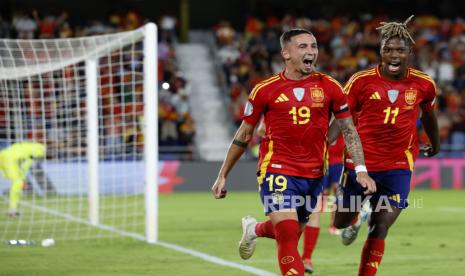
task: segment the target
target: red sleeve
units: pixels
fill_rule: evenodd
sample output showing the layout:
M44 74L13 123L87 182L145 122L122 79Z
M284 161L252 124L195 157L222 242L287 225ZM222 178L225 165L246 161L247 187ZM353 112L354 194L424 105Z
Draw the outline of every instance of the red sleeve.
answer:
M346 84L344 88L344 92L347 98L348 103L350 111L351 111L352 115L354 115L360 111L360 106L358 105L357 96L359 88L359 83L358 78L353 75Z
M425 92L425 96L421 103L420 104L422 110L425 111L429 111L434 110L436 102L436 86L433 80L429 81L427 81L427 87Z
M264 112L266 103L266 99L264 97L265 93L262 92L263 87L258 88L258 84L252 91L249 96L248 100L246 104L243 112L242 119L247 123L252 125L256 125L260 120L261 116Z
M350 116L349 108L346 97L344 94L342 86L335 80L334 79L330 79L330 83L329 83L331 94L331 107L330 105L331 110L334 114L337 119L345 118Z

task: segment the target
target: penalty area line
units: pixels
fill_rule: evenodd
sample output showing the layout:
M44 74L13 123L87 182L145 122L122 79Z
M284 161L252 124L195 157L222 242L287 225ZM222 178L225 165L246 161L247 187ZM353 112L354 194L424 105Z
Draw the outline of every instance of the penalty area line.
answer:
M160 241L153 243L148 243L151 244L156 245L196 257L208 262L241 270L249 273L253 275L268 276L276 275L274 273L250 266L231 261L225 260L218 257L212 256L202 252L191 249L178 245ZM146 242L145 236L136 233L124 231L108 225L104 225L100 224L96 225L90 223L84 219L75 217L71 215L62 213L40 206L25 202L21 202L20 204L29 208L60 217L65 219L83 224L118 234L122 236L129 237Z

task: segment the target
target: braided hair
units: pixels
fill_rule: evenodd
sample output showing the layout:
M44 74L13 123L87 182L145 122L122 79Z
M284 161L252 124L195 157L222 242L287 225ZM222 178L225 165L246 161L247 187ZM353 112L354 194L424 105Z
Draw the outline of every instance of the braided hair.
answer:
M398 37L407 41L408 39L412 44L416 44L409 32L407 28L407 25L411 20L414 16L415 15L411 15L409 18L402 23L394 22L381 22L380 25L382 26L375 28L380 31L381 35L381 40L388 40L394 37Z

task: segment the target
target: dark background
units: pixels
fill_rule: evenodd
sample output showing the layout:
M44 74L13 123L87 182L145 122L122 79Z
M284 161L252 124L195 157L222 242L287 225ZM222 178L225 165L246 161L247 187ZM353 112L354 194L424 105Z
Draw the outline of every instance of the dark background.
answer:
M418 15L427 13L442 17L454 18L465 14L465 1L441 0L354 0L346 1L324 0L161 0L66 0L0 0L0 13L5 19L10 19L13 10L31 11L35 9L46 12L58 13L65 9L70 15L70 20L72 25L80 25L89 20L107 18L111 13L133 9L137 10L145 17L152 21L156 21L162 14L172 14L179 18L181 2L188 4L190 29L210 28L224 18L232 23L237 28L242 28L247 14L262 17L273 15L280 17L284 14L290 12L296 15L305 15L311 18L329 18L336 15L345 15L351 17L358 17L365 13L380 13L385 14L392 18L398 18L402 19L412 14Z

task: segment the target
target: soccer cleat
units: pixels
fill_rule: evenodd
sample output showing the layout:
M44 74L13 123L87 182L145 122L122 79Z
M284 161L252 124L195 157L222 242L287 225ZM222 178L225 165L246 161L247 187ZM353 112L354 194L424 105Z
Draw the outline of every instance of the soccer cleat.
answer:
M16 209L12 209L8 210L8 214L7 212L8 217L12 218L16 218L20 216L19 210L18 212Z
M243 232L242 237L239 243L239 254L242 259L246 260L250 258L253 254L255 249L256 244L256 240L255 240L257 237L255 233L255 227L257 223L256 219L250 216L246 216L242 218L242 230Z
M305 271L306 272L310 274L312 274L314 271L311 259L303 259L303 260Z
M342 242L345 246L352 244L355 240L357 238L358 232L363 222L365 222L368 218L371 212L369 205L365 204L362 208L360 212L359 217L356 223L342 230L341 234Z

